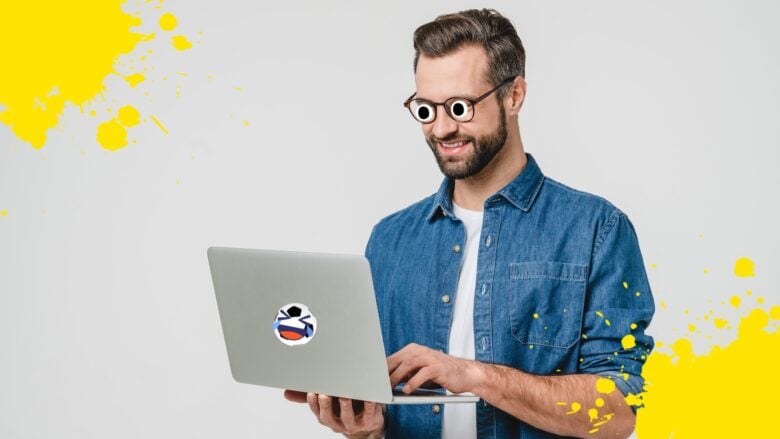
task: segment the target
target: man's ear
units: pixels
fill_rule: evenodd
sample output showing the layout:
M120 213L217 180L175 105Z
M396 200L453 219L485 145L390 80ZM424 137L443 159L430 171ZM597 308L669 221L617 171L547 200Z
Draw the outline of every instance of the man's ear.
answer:
M504 101L505 109L508 116L515 116L518 114L526 96L526 82L523 76L517 76L511 85L509 85L505 94Z

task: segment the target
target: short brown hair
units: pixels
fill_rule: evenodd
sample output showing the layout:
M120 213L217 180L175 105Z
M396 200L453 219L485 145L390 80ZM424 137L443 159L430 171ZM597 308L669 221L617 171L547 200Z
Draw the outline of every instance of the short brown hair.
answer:
M446 56L467 44L478 44L484 48L490 61L485 80L495 86L507 79L525 75L525 52L521 40L511 22L494 9L471 9L453 13L441 15L431 22L422 25L415 30L413 40L415 52L414 63L414 72L416 70L420 54L430 57ZM497 91L497 96L500 101L506 92L506 88L502 88Z

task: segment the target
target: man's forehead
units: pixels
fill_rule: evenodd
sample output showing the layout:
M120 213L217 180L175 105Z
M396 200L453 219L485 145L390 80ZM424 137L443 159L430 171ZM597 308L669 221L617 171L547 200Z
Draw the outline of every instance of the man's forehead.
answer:
M476 45L468 45L460 48L450 54L439 57L428 57L420 54L415 75L416 90L418 97L435 100L448 98L454 95L469 95L476 96L488 85L485 80L485 74L488 68L488 58L483 47Z

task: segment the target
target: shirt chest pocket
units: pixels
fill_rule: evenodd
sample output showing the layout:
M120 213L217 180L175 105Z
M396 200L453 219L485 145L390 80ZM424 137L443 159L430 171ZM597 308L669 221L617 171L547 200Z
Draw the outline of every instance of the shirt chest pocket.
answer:
M586 288L587 265L549 261L510 262L509 312L512 336L522 343L560 348L568 348L575 344L581 335L582 318Z

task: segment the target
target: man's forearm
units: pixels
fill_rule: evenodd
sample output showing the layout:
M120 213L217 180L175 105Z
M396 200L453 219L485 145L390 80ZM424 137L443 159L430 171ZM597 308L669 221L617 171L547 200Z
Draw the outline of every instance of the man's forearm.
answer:
M535 427L558 435L593 438L603 438L628 437L633 430L635 423L635 415L623 398L622 393L616 388L608 393L601 393L596 389L599 376L586 374L551 376L532 375L510 367L488 364L474 361L475 388L471 391L493 406Z

